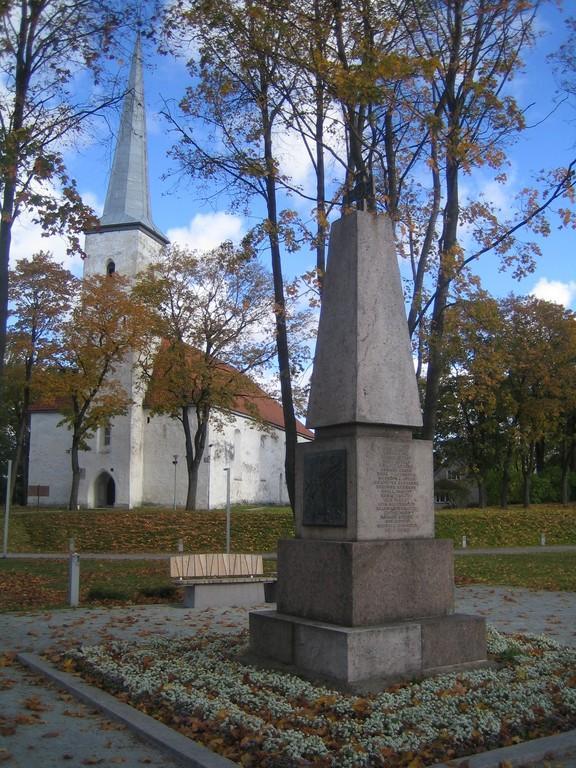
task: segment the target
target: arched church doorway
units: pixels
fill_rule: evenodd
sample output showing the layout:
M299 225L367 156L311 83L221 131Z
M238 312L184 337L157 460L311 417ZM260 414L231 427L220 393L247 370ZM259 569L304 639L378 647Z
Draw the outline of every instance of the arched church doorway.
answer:
M107 472L103 472L95 479L94 496L94 507L110 507L114 506L115 502L116 491L114 478Z

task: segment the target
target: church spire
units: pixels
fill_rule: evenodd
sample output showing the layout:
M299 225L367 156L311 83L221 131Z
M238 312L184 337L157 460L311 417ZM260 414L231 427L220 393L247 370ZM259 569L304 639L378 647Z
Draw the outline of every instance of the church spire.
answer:
M169 241L154 225L151 214L148 177L147 140L140 35L138 35L132 61L127 91L124 102L113 162L103 214L100 220L101 227L122 228L141 225L164 243Z

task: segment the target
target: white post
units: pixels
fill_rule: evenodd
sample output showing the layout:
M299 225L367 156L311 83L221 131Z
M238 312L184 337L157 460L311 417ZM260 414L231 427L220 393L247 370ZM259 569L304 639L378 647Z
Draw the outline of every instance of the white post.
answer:
M177 544L177 550L179 553L183 553L184 551L184 546L183 539L179 538Z
M79 604L80 567L80 556L75 552L70 554L69 559L69 587L68 591L69 597L69 605L76 608Z
M226 499L226 553L230 553L230 527L231 523L230 504L230 472L231 468L230 467L223 469L227 474Z
M12 460L8 460L7 464L6 487L5 513L4 520L3 543L3 558L7 558L8 548L9 517L10 511L10 493L12 469Z
M178 455L173 455L173 460L172 462L174 466L174 477L173 498L173 510L176 511L176 495L177 475Z
M545 533L541 533L540 540L540 545L542 546L546 546L546 537Z
M462 538L462 547L463 549L467 548L467 539L466 535L463 535Z

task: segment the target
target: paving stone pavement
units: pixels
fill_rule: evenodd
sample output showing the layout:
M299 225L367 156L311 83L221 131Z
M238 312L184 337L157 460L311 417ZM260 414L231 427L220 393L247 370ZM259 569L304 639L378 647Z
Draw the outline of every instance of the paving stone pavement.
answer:
M127 608L82 608L48 612L1 614L0 655L8 653L7 666L0 667L0 762L11 768L53 768L66 765L76 768L86 765L119 766L138 768L144 765L172 767L177 764L157 749L143 743L122 726L112 723L11 660L11 654L24 651L40 653L51 648L63 648L81 644L93 644L112 639L144 639L157 635L169 636L208 631L233 632L248 625L248 610L243 608L191 610L175 606L150 605ZM482 614L500 630L548 634L563 644L576 646L576 593L534 592L522 589L473 586L457 588L457 611ZM560 760L546 762L547 766L576 768L576 752Z

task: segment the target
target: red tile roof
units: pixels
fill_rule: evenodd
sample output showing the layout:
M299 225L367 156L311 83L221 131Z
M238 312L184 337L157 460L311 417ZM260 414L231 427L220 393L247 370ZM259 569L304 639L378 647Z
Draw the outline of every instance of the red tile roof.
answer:
M251 418L258 418L266 423L284 430L284 419L282 405L246 376L245 378L247 386L247 394L238 396L230 407L229 411ZM56 412L60 410L58 402L51 402L45 401L36 403L30 406L30 412ZM155 397L159 397L160 393L154 392L154 378L160 375L155 366L153 371L151 384L148 388L144 400L144 407L150 407ZM309 439L314 439L314 433L305 427L303 423L297 419L296 423L297 435ZM233 368L224 363L220 363L219 367L224 371L234 372ZM197 350L189 349L191 355L198 354Z

